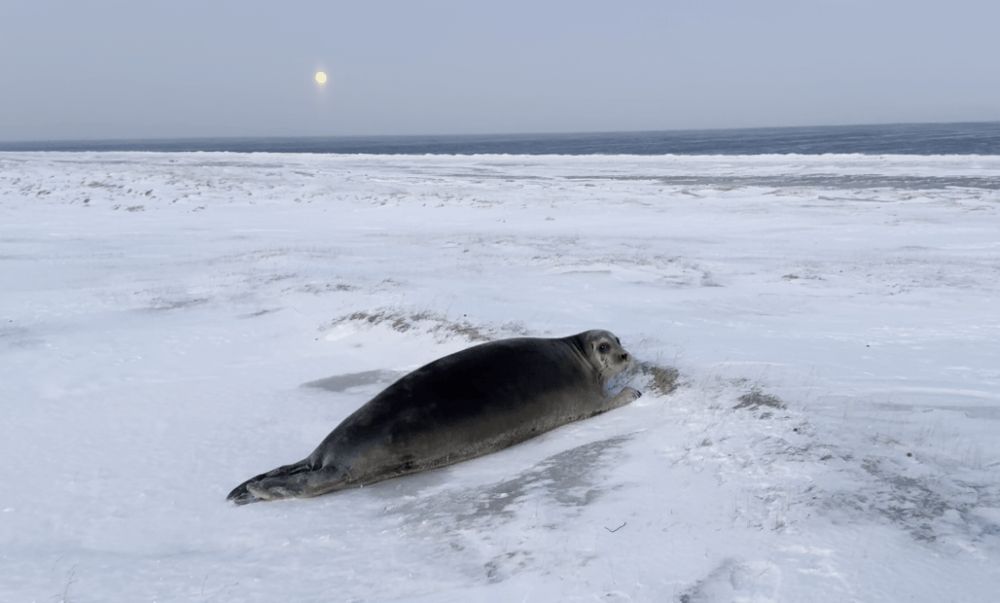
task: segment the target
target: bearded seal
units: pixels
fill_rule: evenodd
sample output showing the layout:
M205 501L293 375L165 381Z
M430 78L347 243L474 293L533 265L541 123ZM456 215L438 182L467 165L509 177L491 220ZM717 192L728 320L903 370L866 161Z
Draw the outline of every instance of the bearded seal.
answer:
M237 504L293 497L311 497L351 487L358 487L402 475L436 468L497 451L573 421L590 417L632 402L642 394L629 386L611 396L606 390L609 380L629 366L631 359L616 336L605 330L592 330L564 338L513 338L484 343L438 359L400 378L340 423L306 459L253 477L236 487L227 498Z

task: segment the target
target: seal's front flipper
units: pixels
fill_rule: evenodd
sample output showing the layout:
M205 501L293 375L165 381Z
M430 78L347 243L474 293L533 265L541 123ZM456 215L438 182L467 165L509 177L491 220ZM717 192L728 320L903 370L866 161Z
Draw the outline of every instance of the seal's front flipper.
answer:
M631 387L625 387L616 396L605 398L599 402L599 406L588 414L582 418L592 417L628 404L641 397L642 393L638 390Z
M604 410L611 410L630 403L641 397L642 393L634 388L630 387L624 387L619 393L608 401Z

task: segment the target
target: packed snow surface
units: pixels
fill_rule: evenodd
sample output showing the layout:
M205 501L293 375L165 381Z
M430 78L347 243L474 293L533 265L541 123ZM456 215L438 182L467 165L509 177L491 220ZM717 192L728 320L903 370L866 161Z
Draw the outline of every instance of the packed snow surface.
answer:
M687 603L742 601L992 601L1000 586L1000 157L792 156L726 157L378 156L98 153L0 154L0 501L0 601L678 601ZM517 335L562 336L593 328L611 329L643 365L628 378L645 396L629 406L552 431L507 450L439 470L317 498L233 506L224 495L247 477L305 457L337 423L404 372L480 341Z

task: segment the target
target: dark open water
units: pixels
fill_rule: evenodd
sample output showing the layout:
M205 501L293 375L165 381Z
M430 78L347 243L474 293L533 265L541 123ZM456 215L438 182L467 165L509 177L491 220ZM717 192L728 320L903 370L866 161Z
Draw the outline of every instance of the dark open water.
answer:
M666 154L719 154L728 155L844 153L934 155L975 154L1000 155L1000 122L878 125L602 133L432 136L221 138L141 140L53 141L45 142L0 142L0 151L198 151L397 154L565 154L570 155L615 154L657 155Z

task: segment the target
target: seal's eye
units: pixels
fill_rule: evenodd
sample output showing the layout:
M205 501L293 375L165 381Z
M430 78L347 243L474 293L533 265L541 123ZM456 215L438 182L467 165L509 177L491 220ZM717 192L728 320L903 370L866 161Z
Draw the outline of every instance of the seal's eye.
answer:
M604 353L608 353L610 350L610 346L607 342L603 342L597 347L598 352L604 354Z

